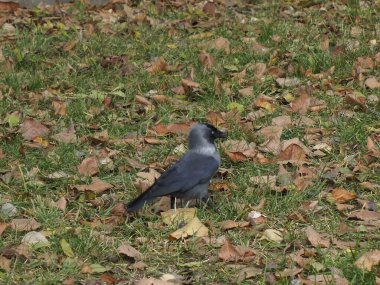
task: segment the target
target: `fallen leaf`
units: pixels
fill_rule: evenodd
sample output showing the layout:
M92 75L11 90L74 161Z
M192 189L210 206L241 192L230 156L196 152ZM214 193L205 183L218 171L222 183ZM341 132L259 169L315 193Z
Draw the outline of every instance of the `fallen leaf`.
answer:
M297 86L301 83L300 79L296 78L278 78L277 77L276 82L279 87L292 87Z
M10 226L9 223L1 223L0 221L0 238L1 236L6 229Z
M281 142L280 140L283 129L282 127L274 126L269 126L263 128L257 132L259 136L260 135L262 136L267 140L259 146L260 151L272 153L276 155L280 153L281 149Z
M20 5L21 4L10 1L3 1L5 2L0 2L0 12L12 13L16 11L16 10L20 8Z
M160 213L162 218L163 222L168 225L178 225L182 223L188 223L196 217L196 208L178 208L176 209L171 209L167 211L163 212Z
M290 106L293 112L296 112L300 114L306 114L310 106L311 102L311 100L308 89L306 88L300 88L299 90L300 96L290 103Z
M81 185L75 185L71 186L71 188L76 189L81 192L90 191L94 192L96 194L100 194L105 191L113 187L113 185L109 183L103 181L97 177L93 177L92 179L92 183L88 185L85 184Z
M210 69L215 67L216 63L214 57L210 54L206 52L202 51L199 56L199 60L202 65L206 68L208 68Z
M13 230L20 231L29 231L37 229L41 227L41 224L37 222L34 218L30 218L32 219L14 219L10 222L10 226Z
M231 53L230 52L230 42L226 39L222 37L220 37L216 39L208 44L208 45L209 48L213 48L218 50L222 50L227 54Z
M365 221L369 221L380 220L380 213L378 212L365 210L361 210L349 214L348 217L352 219L357 219Z
M52 105L54 109L55 115L64 116L67 114L67 110L66 103L62 101L54 101L53 100Z
M99 172L98 161L98 159L94 156L90 156L92 157L85 158L78 167L78 169L79 173L85 176L92 176Z
M255 144L253 143L247 143L246 141L228 140L223 143L223 148L226 154L232 161L237 162L255 158L257 153L255 149Z
M244 268L238 273L237 282L238 283L244 282L243 281L251 278L262 274L262 269L254 267L247 267L245 268Z
M56 141L66 143L76 143L77 141L77 137L75 133L75 129L73 125L71 125L71 126L66 129L65 129L59 133L56 134L52 136Z
M365 253L355 262L355 266L362 270L371 271L373 270L373 266L380 264L380 250L374 250Z
M295 276L302 272L303 270L303 268L287 268L282 271L275 274L278 277L283 278Z
M216 8L216 4L214 2L208 1L207 1L203 7L202 10L204 13L210 16L215 16Z
M32 118L26 118L22 124L21 123L20 130L22 137L26 140L32 140L37 137L41 137L47 135L49 131L50 130L38 121Z
M365 86L371 89L375 89L380 88L380 83L376 78L372 77L369 78L365 80L367 81L364 82Z
M230 220L227 220L220 223L219 224L221 228L222 229L226 231L232 229L239 227L244 228L244 227L248 227L250 224L250 223L245 221L241 222L234 221Z
M263 54L269 52L269 48L265 46L258 43L254 43L252 44L252 48L256 53L261 54Z
M243 97L251 97L253 94L253 88L252 86L248 86L248 87L243 88L239 90L238 89L239 94Z
M337 203L345 203L352 200L356 198L356 194L348 191L343 188L336 188L332 190L332 195L334 199Z
M268 96L264 95L261 95L257 97L257 98L254 102L254 106L261 108L263 108L267 110L268 112L272 113L276 110L276 106L274 104L274 99Z
M156 180L161 174L155 170L151 168L150 168L148 172L145 171L136 173L137 177L134 183L135 187L141 190L141 192L143 192L147 190Z
M75 38L76 39L74 39L70 41L65 44L64 43L63 50L67 52L70 51L78 44L79 40Z
M273 229L266 229L263 233L260 239L263 239L277 243L281 243L283 240L283 236L281 232L277 230Z
M255 252L252 249L245 247L234 246L227 238L224 243L219 252L219 258L226 262L231 262L246 261L253 260L251 259L255 256Z
M358 91L354 91L354 92L347 93L345 98L347 102L354 105L358 105L363 107L366 108L365 104L366 102L366 97L362 93Z
M136 285L173 285L174 283L154 278L144 278L139 280L134 283Z
M267 68L267 67L265 63L261 63L260 62L256 63L253 67L253 73L256 77L261 78L265 75Z
M200 220L196 217L195 216L192 220L183 227L172 233L169 236L170 239L175 240L182 239L193 235L197 237L203 237L208 236L208 232L209 232L208 228L202 224Z
M7 272L10 272L11 270L11 260L6 258L7 257L1 256L0 257L0 268Z
M73 251L70 245L65 239L61 239L60 242L60 243L62 250L66 256L73 258L75 256Z
M118 253L128 256L129 258L133 258L135 261L139 261L143 259L143 255L137 250L129 244L125 242L123 242L118 248Z
M63 212L65 211L67 203L67 200L63 197L60 198L60 199L55 202L54 201L52 205L57 208Z
M220 112L208 111L205 116L208 122L217 127L225 123L225 121L221 113Z
M168 70L168 66L164 58L162 57L157 57L159 58L154 58L151 62L147 64L146 70L150 73L155 74L162 72L166 72Z
M283 142L283 144L281 152L277 157L277 162L280 163L292 163L297 164L301 163L301 164L306 161L306 157L310 152L310 150L297 138L292 138L294 139L287 140Z
M286 128L291 126L292 123L291 118L291 117L287 115L283 115L281 116L277 116L279 117L272 118L272 125L275 126Z
M330 246L330 241L327 239L322 238L322 236L310 226L308 226L305 230L306 235L309 241L312 246L317 247L326 248Z
M160 123L155 125L152 129L155 132L160 136L164 135L173 134L187 134L192 126L196 123L194 122L187 122L183 123L173 123L166 125Z

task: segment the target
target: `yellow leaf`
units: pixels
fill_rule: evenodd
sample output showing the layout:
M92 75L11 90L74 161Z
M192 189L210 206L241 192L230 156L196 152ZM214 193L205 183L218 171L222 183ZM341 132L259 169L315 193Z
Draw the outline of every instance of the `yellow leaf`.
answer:
M72 249L71 248L70 244L64 239L61 239L60 242L61 247L66 256L70 257L74 257L74 253Z
M161 212L161 216L164 223L168 225L177 225L181 223L189 223L196 215L196 208L179 208L175 209L171 209L165 212Z
M177 240L183 238L194 235L194 236L199 237L203 237L208 236L208 228L202 224L200 220L196 217L194 217L187 225L170 234L169 238L173 240Z

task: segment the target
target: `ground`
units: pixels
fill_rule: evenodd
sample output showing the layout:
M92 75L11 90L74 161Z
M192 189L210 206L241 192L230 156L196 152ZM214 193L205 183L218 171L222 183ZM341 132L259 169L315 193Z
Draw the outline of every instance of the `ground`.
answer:
M380 71L380 1L189 1L141 1L115 0L104 7L95 7L78 0L71 4L25 9L9 3L0 3L0 206L0 284L110 284L161 284L157 279L174 279L174 283L198 284L379 284L380 240L380 185L380 125L379 121ZM208 122L228 131L228 140L216 142L222 157L221 168L212 181L210 193L218 209L195 205L196 213L175 222L165 221L159 212L168 210L167 200L159 201L135 215L126 214L121 204L135 197L186 151L186 135L193 122ZM183 205L178 203L176 212L181 213ZM194 223L202 227L202 231L194 229ZM187 234L182 231L185 225L190 229Z

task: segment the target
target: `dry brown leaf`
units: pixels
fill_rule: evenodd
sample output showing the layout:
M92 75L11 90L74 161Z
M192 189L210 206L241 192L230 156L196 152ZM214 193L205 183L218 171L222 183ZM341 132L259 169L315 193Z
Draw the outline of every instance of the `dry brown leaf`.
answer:
M243 281L251 278L262 274L262 269L254 267L245 267L238 273L237 282L239 284L243 282Z
M21 131L22 137L26 140L32 140L36 138L37 137L42 137L48 134L50 130L38 121L32 118L26 118L22 124L20 128L20 133Z
M356 194L348 191L343 188L336 188L332 190L332 195L334 199L337 203L345 203L352 200L356 198Z
M287 268L282 271L275 274L277 276L281 278L283 278L295 276L302 272L303 270L303 268Z
M220 112L208 111L205 116L208 122L217 127L220 125L222 125L226 122L225 121L221 113Z
M0 238L1 236L6 229L10 226L9 223L1 223L0 221Z
M378 81L375 77L371 77L367 79L366 79L365 83L364 83L366 87L370 88L371 89L375 89L380 88L380 82L378 82Z
M200 84L192 80L192 79L185 78L181 80L181 84L183 88L185 94L189 96L191 95L194 89L196 89L200 88Z
M16 11L19 7L20 9L20 5L21 4L10 1L3 1L5 2L0 2L0 12L12 13Z
M74 39L70 41L65 44L64 43L63 50L67 52L72 50L77 44L79 41L79 40L75 38L76 39Z
M329 38L328 37L324 37L320 43L320 47L322 51L327 51L329 50L330 42Z
M53 138L54 139L59 142L68 143L76 143L77 141L77 137L75 133L75 129L73 125L65 129L61 132L54 135Z
M277 157L277 162L282 163L292 163L297 164L301 163L301 164L306 161L306 157L310 152L310 150L297 138L292 138L294 139L287 140L283 142L282 150L281 152Z
M253 88L252 86L248 86L248 87L243 88L238 91L241 96L244 97L249 97L253 95Z
M309 241L312 246L317 247L326 248L330 246L330 242L328 239L322 238L322 236L310 226L308 226L305 230L306 235Z
M98 159L94 156L90 156L92 157L85 158L78 167L78 169L79 173L85 176L92 176L99 172Z
M300 93L301 93L299 97L297 97L294 101L290 103L290 106L293 112L296 112L300 114L306 114L310 106L311 101L311 97L309 96L309 92L305 91L301 91Z
M364 253L355 263L355 267L356 265L359 269L368 271L372 271L373 267L379 264L380 264L380 250L374 250Z
M10 226L13 230L20 231L32 231L37 229L41 227L41 224L37 222L34 218L30 218L32 219L14 219L10 222Z
M138 172L136 181L134 183L135 187L142 191L143 192L147 190L156 180L161 174L155 170L151 168L148 173L144 171L142 172Z
M166 125L160 123L155 125L152 129L153 129L153 131L157 133L157 135L161 136L171 134L187 134L192 126L196 123L194 122L187 122L183 123L174 123Z
M206 52L202 51L199 56L199 60L202 65L206 68L208 68L210 69L215 67L216 63L214 57L210 54Z
M175 283L154 278L144 278L139 280L134 283L136 285L174 285Z
M255 252L250 248L239 246L234 246L227 238L225 241L219 252L219 258L226 262L248 261L253 259L255 255Z
M0 255L0 268L7 272L10 272L11 270L11 260L6 258L6 257Z
M125 242L123 242L118 248L118 253L122 254L134 259L135 261L139 261L143 259L143 255L137 250L129 244Z
M252 46L253 50L257 53L259 54L263 54L269 52L269 48L265 46L258 43L253 43Z
M291 126L292 123L291 118L290 116L286 115L281 115L283 116L279 116L272 119L272 125L275 126L286 128Z
M232 161L237 162L255 158L257 153L255 149L255 144L253 143L247 143L246 141L228 140L223 143L223 147L226 154Z
M274 104L274 99L268 96L264 95L259 95L254 102L254 106L266 109L269 113L273 113L276 109L276 107Z
M302 282L302 284L307 285L317 285L315 284L322 285L327 285L331 284L340 285L350 285L350 281L349 283L348 280L341 276L337 274L331 274L333 275L325 274L321 274L317 275L310 275L305 279L301 278Z
M55 202L53 202L53 206L64 212L66 208L67 204L67 202L66 198L62 197L60 199Z
M53 100L52 105L54 109L55 115L64 116L67 114L67 110L66 103L62 101L54 101Z
M162 57L157 57L159 58L154 58L150 63L146 64L146 69L149 73L156 74L161 72L165 72L168 70L168 66L164 58Z
M208 1L207 1L203 7L202 10L204 13L210 16L215 16L216 10L216 4L214 2Z
M365 221L371 221L380 220L380 213L378 212L365 210L361 210L349 214L348 217L352 219L357 219Z
M230 52L230 42L226 39L222 37L220 37L216 39L208 44L208 45L209 48L213 48L218 50L222 50L227 54L231 53Z
M253 73L257 78L261 78L265 75L267 68L265 63L259 63L261 62L257 63L253 66Z
M95 193L95 194L99 194L113 187L113 185L109 183L103 181L97 177L93 177L92 179L92 183L88 185L85 184L81 185L73 185L72 188L77 189L77 190L82 192L87 191L91 191Z
M367 149L370 155L374 156L375 157L380 158L380 149L375 142L375 141L370 135L367 139Z
M269 152L275 154L279 154L281 150L281 142L280 140L283 129L282 127L274 126L268 126L258 131L257 133L265 138L266 140L265 142L261 144L259 149L264 152Z
M225 220L227 221L220 222L219 224L221 228L222 229L226 231L232 229L239 227L241 228L248 227L250 224L250 222L242 221L239 222L230 220Z
M208 236L208 232L209 232L208 228L202 224L200 220L196 217L194 217L190 222L183 227L174 232L169 235L169 239L174 240L182 239L187 237L190 236L203 237Z

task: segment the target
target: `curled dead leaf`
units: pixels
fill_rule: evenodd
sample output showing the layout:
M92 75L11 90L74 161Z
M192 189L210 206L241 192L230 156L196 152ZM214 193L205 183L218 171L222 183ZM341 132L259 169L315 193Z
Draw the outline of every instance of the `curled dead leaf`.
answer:
M305 230L306 235L309 241L312 246L317 247L326 248L330 246L330 242L329 240L324 238L316 231L310 226L308 226Z
M356 194L348 191L343 188L336 188L332 190L332 196L337 203L345 203L352 200L356 198Z
M26 118L20 127L20 131L22 135L22 137L26 140L32 140L36 138L37 137L42 137L48 134L49 133L49 129L43 125L43 124L36 120L32 118Z
M94 156L90 156L92 157L85 158L78 167L78 169L79 173L85 176L92 176L99 172L98 161L98 159Z
M373 270L373 266L380 264L380 250L374 250L365 253L355 262L355 266L362 270L372 271Z
M208 232L209 232L208 228L202 224L200 220L196 217L195 217L183 227L174 232L169 235L169 239L174 240L182 239L187 237L190 236L203 237L208 236Z

